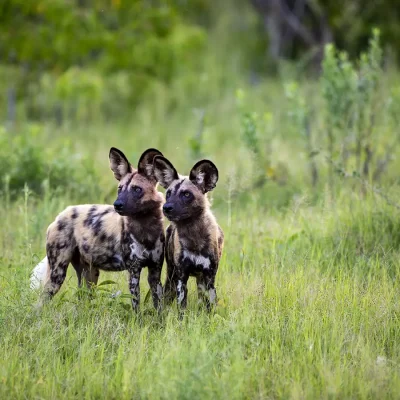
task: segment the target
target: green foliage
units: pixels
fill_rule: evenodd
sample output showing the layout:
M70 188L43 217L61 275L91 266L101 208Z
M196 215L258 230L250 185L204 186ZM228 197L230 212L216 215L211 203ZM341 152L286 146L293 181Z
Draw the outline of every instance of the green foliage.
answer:
M398 86L391 89L389 101L389 107L388 107L391 118L394 120L396 126L400 126L400 119L398 111L400 108L400 86Z
M39 2L8 0L0 5L0 16L1 20L0 39L3 54L8 55L3 62L25 66L18 73L18 79L11 81L17 90L19 98L42 96L52 96L56 101L69 103L74 103L76 107L93 107L96 112L99 104L106 106L110 101L109 94L119 94L112 91L115 84L122 76L125 81L124 88L125 96L118 97L120 108L130 107L139 101L155 80L167 83L183 68L195 69L205 40L205 35L202 28L185 23L173 2L154 2L151 7L143 0L127 1L85 1L75 4L62 0L43 0ZM34 106L36 114L42 112L45 106L36 102Z
M22 192L26 185L34 194L41 195L46 190L63 193L68 192L72 195L86 196L99 194L99 189L96 185L97 176L90 159L78 154L67 140L50 149L40 138L40 128L36 126L31 126L22 134L10 134L4 129L0 130L0 177L2 181L1 191L5 191L15 198Z
M309 104L308 105L304 96L301 92L299 86L297 82L294 81L284 84L284 90L285 96L288 101L288 115L293 125L300 135L305 137L307 134L307 126L309 123L311 108Z
M353 57L357 57L361 50L367 46L370 37L371 29L378 28L381 32L384 43L388 44L398 56L399 54L398 36L400 32L397 15L393 10L394 3L390 0L378 0L377 2L367 4L361 1L331 0L319 0L319 5L324 11L328 18L328 21L332 29L334 38L336 43L339 48L344 49Z
M378 104L384 101L381 97L382 63L382 52L379 40L380 34L378 30L374 30L367 53L362 53L357 64L350 62L346 52L338 53L332 44L326 47L321 84L322 93L326 106L326 128L328 139L328 153L331 160L339 153L342 158L343 166L352 161L351 156L355 160L352 166L357 173L369 179L378 176L373 172L373 164L372 159L378 155L380 150L376 145L378 131L377 126L383 127L387 122L386 115L388 103Z
M357 62L352 62L346 52L338 51L333 44L326 45L322 74L319 80L319 93L313 88L304 89L296 82L284 84L285 95L288 102L288 115L292 130L301 134L303 146L308 154L312 183L316 184L321 174L321 165L314 160L315 156L322 153L327 161L329 182L332 190L334 185L334 173L344 177L349 175L348 170L362 181L363 179L377 181L387 169L400 140L396 135L387 145L382 133L396 125L395 107L397 103L396 88L389 93L384 88L384 74L382 68L382 51L380 43L380 32L374 29L367 51L361 54Z
M255 190L263 188L267 191L271 189L277 191L276 184L283 186L287 185L290 178L290 173L286 161L279 160L274 154L272 144L276 135L274 123L274 115L270 112L265 112L261 115L257 112L251 110L249 103L249 99L243 90L240 89L236 91L236 101L239 113L240 121L240 128L241 140L245 147L249 151L252 167L251 174L247 174L247 179L253 183L242 190L249 193ZM285 191L284 189L282 198L287 200L293 194L291 190Z
M188 146L190 151L191 157L194 160L198 160L202 158L203 136L205 125L206 120L205 111L203 110L195 110L198 112L199 116L199 126L197 131L195 135L190 138L189 137Z
M362 53L360 57L358 69L349 60L348 55L344 52L337 53L335 47L331 44L326 46L325 57L323 63L323 73L321 79L322 93L327 106L328 129L338 129L345 130L348 126L353 127L358 121L365 122L365 120L373 110L371 109L379 88L378 84L382 71L382 51L379 42L379 30L374 30L367 53ZM359 131L365 129L364 125L358 127Z
M241 136L244 144L250 152L254 162L253 171L255 184L258 185L263 184L266 178L266 172L269 166L268 154L265 154L262 150L261 140L259 130L259 117L257 113L253 111L248 111L248 108L245 103L245 93L240 89L236 91L236 98L240 114L241 126Z
M327 109L328 129L343 129L347 127L354 112L355 92L358 90L357 85L357 76L352 64L349 60L347 54L344 52L337 53L336 49L333 44L326 45L325 56L323 62L323 73L321 79L321 83L323 96L326 102Z
M248 112L244 111L242 115L241 121L242 125L242 135L244 143L255 156L258 157L260 153L260 148L259 139L257 133L257 122L258 116L256 112Z
M12 87L16 90L18 102L18 118L43 119L53 116L92 122L97 113L103 115L105 120L128 115L150 94L154 94L159 86L171 91L177 79L188 96L199 96L199 84L217 69L225 86L230 71L250 73L255 81L268 70L269 60L266 56L267 36L257 15L247 1L223 0L216 2L201 0L190 2L184 0L170 1L118 0L84 1L48 0L34 1L6 0L0 4L0 44L3 56L0 66L0 91L4 93ZM380 0L380 7L363 7L361 2L313 2L312 7L328 17L337 47L347 50L351 57L341 56L341 75L352 71L348 63L366 46L372 26L379 26L385 43L395 48L398 29L386 0ZM0 96L0 111L4 118L7 108L6 96ZM336 84L354 84L350 76L343 76ZM340 102L340 113L346 110L347 102ZM303 51L294 51L302 57ZM336 123L348 123L346 119ZM177 102L171 101L171 108ZM373 58L379 60L377 53Z
M312 108L310 104L308 104L304 95L301 91L299 85L295 82L291 82L284 85L284 91L286 98L288 101L288 116L293 129L300 135L306 152L309 159L309 167L312 185L315 187L317 185L319 178L319 173L315 158L319 153L319 149L316 149L312 135L311 126L313 117L312 114Z

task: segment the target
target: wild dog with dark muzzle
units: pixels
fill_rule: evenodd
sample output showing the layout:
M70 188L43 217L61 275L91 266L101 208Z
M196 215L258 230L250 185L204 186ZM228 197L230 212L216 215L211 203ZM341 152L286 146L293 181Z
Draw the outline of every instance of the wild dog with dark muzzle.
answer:
M188 177L179 175L173 165L165 158L157 155L154 159L154 172L158 182L166 189L166 202L163 207L164 214L172 224L167 228L165 249L167 265L167 278L164 293L166 304L170 303L176 294L179 310L186 308L187 302L187 283L189 276L195 276L197 281L199 301L205 301L208 310L217 302L216 290L214 284L223 247L224 237L223 233L210 209L207 193L215 188L218 178L218 170L212 162L207 160L199 161L192 169Z
M140 158L137 169L133 168L123 153L115 148L111 148L109 155L110 167L119 183L117 200L112 205L80 205L67 207L48 228L46 245L47 257L34 269L31 281L31 287L35 287L39 283L46 281L40 304L54 296L59 290L66 276L68 266L71 262L76 271L80 287L83 277L89 287L98 282L99 270L112 271L129 270L129 289L132 296L132 306L137 311L140 300L140 275L143 267L148 267L148 279L155 309L159 309L162 292L160 279L164 256L164 244L165 240L162 211L163 195L157 191L157 181L153 172L153 157L163 154L155 149L147 149Z

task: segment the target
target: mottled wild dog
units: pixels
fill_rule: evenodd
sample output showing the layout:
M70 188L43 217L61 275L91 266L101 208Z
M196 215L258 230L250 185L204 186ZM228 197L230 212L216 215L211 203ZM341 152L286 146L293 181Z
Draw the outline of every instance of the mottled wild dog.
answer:
M194 165L188 177L179 175L173 165L165 158L157 155L154 159L154 172L158 182L166 189L166 202L163 207L164 214L172 224L167 228L165 249L167 265L167 278L164 293L166 304L170 303L176 294L179 310L186 308L187 302L187 283L189 276L196 276L199 301L205 301L208 310L216 303L217 299L214 283L223 247L224 235L210 209L207 193L215 188L218 178L218 170L212 162L207 160L200 161Z
M118 196L113 205L84 205L70 206L60 213L52 224L48 227L46 248L47 256L34 270L31 280L31 287L46 281L40 304L54 296L59 290L66 276L68 265L72 264L76 271L79 287L83 277L89 287L98 282L99 270L112 271L129 270L129 288L132 295L132 305L135 310L139 308L140 296L139 282L142 267L148 267L148 279L155 309L159 308L162 295L162 288L160 279L164 256L164 244L165 240L162 211L163 195L157 191L157 182L153 170L153 157L163 154L155 149L147 149L140 158L137 169L133 168L123 153L115 148L111 148L109 155L110 167L119 183L118 188Z

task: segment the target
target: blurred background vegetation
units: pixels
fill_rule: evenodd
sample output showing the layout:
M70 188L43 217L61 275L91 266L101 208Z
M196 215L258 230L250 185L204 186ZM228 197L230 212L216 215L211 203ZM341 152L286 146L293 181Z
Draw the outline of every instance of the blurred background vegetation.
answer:
M33 193L41 193L46 184L55 189L65 187L78 195L85 194L87 176L97 176L92 180L98 182L94 153L101 152L102 163L106 165L106 148L111 145L127 145L132 157L149 145L162 147L166 153L180 146L177 157L188 168L192 161L206 155L217 157L232 194L273 185L284 204L302 187L316 188L328 182L333 187L335 173L376 182L386 174L396 154L398 135L394 130L400 98L395 70L399 55L399 7L391 0L381 0L373 2L334 0L130 0L3 0L0 5L0 115L4 123L0 135L1 147L9 149L0 153L0 173L8 193L21 190L26 182ZM236 165L227 155L243 157Z
M100 112L106 118L117 117L131 111L160 85L167 87L177 78L189 92L197 86L201 75L213 67L210 58L215 58L214 64L220 64L220 80L234 71L253 81L266 77L283 59L301 62L304 71L312 65L317 68L322 58L324 45L331 41L354 57L366 48L373 27L380 29L384 46L391 50L386 56L395 58L399 53L399 9L392 0L381 0L372 2L335 0L174 0L159 1L154 0L2 0L0 7L0 69L2 117L17 118L14 114L32 119L55 118L61 123L64 118L92 117Z

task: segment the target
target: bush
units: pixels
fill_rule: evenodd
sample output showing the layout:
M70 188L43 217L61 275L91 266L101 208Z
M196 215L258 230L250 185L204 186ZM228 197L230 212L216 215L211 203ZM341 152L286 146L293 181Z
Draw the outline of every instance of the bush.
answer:
M9 0L0 10L3 24L0 29L0 40L3 54L11 55L0 63L0 74L11 87L15 90L18 103L26 105L28 118L38 120L48 113L50 103L49 98L69 116L86 119L95 113L99 114L99 107L109 108L116 96L120 112L132 109L141 100L153 81L168 84L181 69L193 68L201 58L201 51L204 47L206 36L203 28L186 23L173 3L156 2L151 6L140 0L129 2L86 2L72 5L62 0L44 0L38 4L21 2L17 0ZM126 82L121 98L112 89L121 77ZM21 67L7 69L7 65ZM21 27L13 33L15 26ZM107 85L110 78L113 82Z
M40 129L36 126L30 126L25 133L9 135L4 128L0 130L0 177L2 184L0 192L6 191L14 198L27 186L33 194L41 195L46 187L56 191L68 192L73 196L99 195L99 188L94 184L97 180L96 172L90 160L75 152L68 141L50 149L40 142Z

